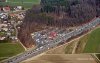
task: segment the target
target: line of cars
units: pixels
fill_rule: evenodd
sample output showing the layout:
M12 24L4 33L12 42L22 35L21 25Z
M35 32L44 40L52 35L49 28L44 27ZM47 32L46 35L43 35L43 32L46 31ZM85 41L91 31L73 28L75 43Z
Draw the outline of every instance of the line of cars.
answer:
M78 28L70 32L69 33L65 31L63 32L64 36L58 36L53 40L42 46L38 47L35 49L30 50L23 53L14 57L8 59L2 62L7 63L17 63L29 58L33 57L47 50L56 46L60 43L64 41L62 40L66 40L73 36L78 36L76 35L80 34L85 31L94 27L95 27L95 26L100 24L100 18L96 18L95 20L91 21L91 22L81 26Z
M67 29L63 29L55 28L57 29L53 28L51 29L45 30L49 32L41 31L43 32L36 32L31 34L33 39L34 39L38 47L42 46L46 44L47 44L57 38L57 36L62 36L64 34L62 34L64 31L71 32Z

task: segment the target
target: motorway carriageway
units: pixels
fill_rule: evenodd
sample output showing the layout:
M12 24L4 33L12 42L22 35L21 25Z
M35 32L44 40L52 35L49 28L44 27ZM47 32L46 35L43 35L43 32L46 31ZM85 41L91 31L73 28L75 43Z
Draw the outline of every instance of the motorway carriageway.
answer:
M33 57L46 51L49 49L54 47L57 46L57 45L65 40L67 40L73 36L76 36L80 34L85 31L87 31L87 30L92 28L95 27L95 26L100 24L100 18L96 18L96 19L88 23L83 25L84 26L81 26L77 29L73 30L72 32L66 33L68 32L63 32L65 35L61 37L62 36L59 36L51 42L50 42L47 44L32 50L27 51L16 56L10 58L6 60L2 61L2 63L18 63L29 58Z

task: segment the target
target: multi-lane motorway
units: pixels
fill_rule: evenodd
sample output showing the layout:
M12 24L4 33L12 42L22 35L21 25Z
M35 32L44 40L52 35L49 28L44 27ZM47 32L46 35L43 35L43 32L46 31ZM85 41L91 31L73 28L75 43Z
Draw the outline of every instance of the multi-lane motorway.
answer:
M60 32L59 29L57 31L58 31L59 31L58 34L53 40L51 40L45 37L48 37L49 31L48 33L41 36L41 34L37 34L36 36L32 37L33 38L36 40L37 44L37 48L32 50L26 51L25 52L18 55L10 58L1 62L6 63L18 63L29 58L33 57L46 51L51 48L56 47L58 44L63 42L74 36L76 36L82 33L83 32L88 30L94 27L95 27L95 26L100 24L100 18L95 18L95 19L88 23L78 27L79 28L74 29L73 31L69 32L65 30L60 30ZM56 31L57 30L54 30L52 31ZM42 38L43 37L45 38Z

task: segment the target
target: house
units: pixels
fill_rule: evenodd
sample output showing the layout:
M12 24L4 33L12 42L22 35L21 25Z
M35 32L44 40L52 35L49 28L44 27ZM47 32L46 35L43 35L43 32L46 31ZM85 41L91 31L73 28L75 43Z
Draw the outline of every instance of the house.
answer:
M16 11L22 10L22 6L18 6L13 9Z
M15 36L11 36L9 37L13 40L17 40L19 39Z
M24 17L24 15L23 14L19 14L17 15L18 19L23 19Z
M0 24L0 28L7 27L7 24Z
M4 13L5 12L9 12L10 11L10 7L8 6L4 7L3 8Z
M0 40L3 40L7 37L0 37Z
M2 30L7 31L8 31L8 28L2 28Z
M14 14L9 14L11 18L16 17L16 15Z

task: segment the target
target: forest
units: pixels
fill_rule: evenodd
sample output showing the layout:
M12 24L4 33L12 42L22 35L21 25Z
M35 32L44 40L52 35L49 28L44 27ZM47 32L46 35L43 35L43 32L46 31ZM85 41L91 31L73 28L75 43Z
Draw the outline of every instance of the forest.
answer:
M26 15L24 19L24 22L20 25L21 29L17 31L19 31L18 37L23 44L27 47L32 47L30 46L35 45L34 41L31 37L30 34L35 31L39 31L35 29L37 28L41 28L39 29L42 30L44 26L51 27L67 28L68 27L78 26L88 22L95 17L96 17L100 16L100 0L41 0L40 5L32 5L34 6L30 9L26 11Z

